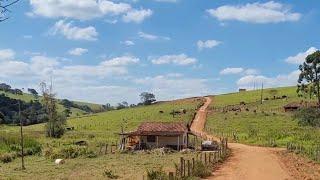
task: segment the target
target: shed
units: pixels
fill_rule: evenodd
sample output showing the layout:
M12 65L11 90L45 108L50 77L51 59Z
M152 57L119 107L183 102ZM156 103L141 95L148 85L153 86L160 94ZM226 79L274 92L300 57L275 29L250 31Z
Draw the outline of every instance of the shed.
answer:
M120 133L122 136L122 146L130 146L134 149L149 149L166 147L167 148L171 148L176 150L180 150L186 148L190 148L191 144L189 141L189 135L193 135L189 128L185 123L181 122L145 122L140 124L140 126L135 131L127 133ZM129 143L124 139L129 139Z

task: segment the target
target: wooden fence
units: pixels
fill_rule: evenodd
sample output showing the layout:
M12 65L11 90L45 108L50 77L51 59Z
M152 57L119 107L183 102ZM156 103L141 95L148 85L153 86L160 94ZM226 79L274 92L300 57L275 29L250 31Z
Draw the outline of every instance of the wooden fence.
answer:
M181 179L192 176L194 173L196 163L200 161L201 162L205 165L208 166L212 166L222 161L227 157L228 153L228 139L226 138L221 138L221 143L219 143L219 148L215 151L203 151L199 153L196 154L196 157L190 158L180 157L180 160L178 164L175 164L175 171L173 172L169 172L168 174L169 180L180 179ZM149 179L147 178L149 177L145 178L143 175L143 179Z

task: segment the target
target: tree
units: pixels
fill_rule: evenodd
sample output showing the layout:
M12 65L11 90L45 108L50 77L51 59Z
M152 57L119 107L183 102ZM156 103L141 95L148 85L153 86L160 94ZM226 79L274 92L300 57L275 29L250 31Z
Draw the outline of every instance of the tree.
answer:
M7 92L11 90L11 86L7 84L3 83L1 83L0 86L0 90L3 91Z
M38 98L38 93L35 89L29 88L28 87L28 92L34 96L34 98L38 99L36 98Z
M310 96L315 95L318 100L319 105L320 103L320 52L319 50L315 52L314 53L307 56L304 63L303 64L299 66L300 73L298 81L298 90L297 88L298 93L306 90L306 86L311 87L309 93L311 93Z
M150 105L154 102L156 101L155 96L154 94L148 92L144 92L140 94L140 98L143 104L146 105Z
M41 87L43 99L43 104L44 104L46 108L46 112L48 115L48 121L46 125L46 132L48 137L59 138L64 134L65 130L66 123L66 119L64 115L58 114L57 109L57 105L55 97L55 95L52 91L52 85L48 88L46 84L47 83L42 82L40 85Z
M11 12L11 10L9 10L10 6L14 5L15 4L21 0L0 0L0 22L2 22L10 18L9 17L7 14Z

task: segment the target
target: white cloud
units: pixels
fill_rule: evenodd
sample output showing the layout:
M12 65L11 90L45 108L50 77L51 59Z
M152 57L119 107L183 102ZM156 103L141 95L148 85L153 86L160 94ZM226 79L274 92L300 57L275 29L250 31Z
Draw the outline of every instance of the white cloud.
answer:
M288 57L285 61L288 63L293 64L301 64L306 61L305 60L305 59L308 55L313 53L317 51L318 49L314 47L310 47L307 51L298 53L297 55Z
M221 44L221 42L216 40L208 40L204 41L200 40L197 42L197 46L199 50L201 50L205 48L212 48Z
M82 40L93 41L97 40L98 33L95 28L91 26L83 28L82 27L78 27L73 25L72 22L66 22L63 20L59 20L59 21L55 23L55 24L51 30L52 31L51 34L53 35L60 34L64 36L68 39L73 40Z
M166 55L156 58L155 58L151 60L152 63L157 65L166 64L171 64L180 65L182 66L195 64L197 61L197 59L186 56L188 55L182 54L178 54L180 55Z
M161 75L153 77L148 77L132 80L137 84L146 86L149 90L151 92L155 93L156 96L158 100L164 100L182 98L197 96L201 96L206 95L212 93L210 89L207 84L207 79L192 78L188 78L180 76L173 76L169 74L165 75Z
M170 40L170 38L168 37L163 36L159 36L147 33L141 31L139 32L138 33L139 37L144 39L151 40Z
M223 75L239 74L250 75L254 75L259 74L259 71L255 69L250 69L252 68L247 69L240 67L229 67L227 68L226 68L220 71L220 74Z
M245 71L244 70L243 68L226 68L222 70L221 69L220 74L223 75L235 74L239 74Z
M75 48L70 50L67 52L71 55L78 56L80 56L88 52L88 49L80 48Z
M128 46L132 46L136 44L132 41L128 40L125 41L120 43L125 45Z
M15 52L11 49L0 49L0 61L3 60L10 60L14 59L15 55Z
M32 39L34 37L31 35L23 35L23 38L26 39Z
M123 57L118 57L108 60L105 61L101 63L101 65L106 66L126 66L130 65L137 64L140 62L140 59L132 56L121 56Z
M135 9L128 12L124 15L123 16L122 18L124 22L129 22L140 23L153 14L153 11L149 9L145 9L135 10Z
M239 88L242 88L253 89L254 85L259 86L263 83L264 85L264 87L274 87L287 86L296 85L300 72L297 70L298 71L294 71L286 75L279 75L275 77L268 77L260 75L248 75L241 78L237 81L237 84Z
M95 1L97 0L30 0L30 4L32 7L32 14L35 15L51 18L70 18L82 20L87 20L99 17L106 15L116 15L128 12L131 8L130 4L122 3L115 3L111 1L103 0Z
M227 5L221 6L215 9L208 9L207 11L211 16L216 18L221 21L234 20L245 22L254 23L276 23L290 21L297 21L301 18L301 14L297 13L291 12L290 8L289 8L283 4L272 1L264 3L255 2L257 3L248 3L244 5L239 5L235 6L231 5Z

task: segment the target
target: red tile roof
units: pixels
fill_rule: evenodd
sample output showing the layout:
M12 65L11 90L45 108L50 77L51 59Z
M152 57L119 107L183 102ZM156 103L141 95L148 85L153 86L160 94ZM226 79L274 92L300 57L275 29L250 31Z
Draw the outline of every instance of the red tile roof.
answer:
M141 136L148 135L167 136L177 135L181 135L188 132L188 129L186 125L182 122L169 123L165 122L145 122L141 124L136 131L129 133L131 135Z

